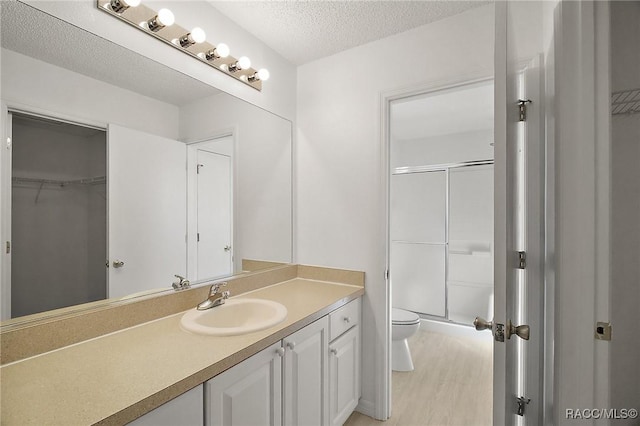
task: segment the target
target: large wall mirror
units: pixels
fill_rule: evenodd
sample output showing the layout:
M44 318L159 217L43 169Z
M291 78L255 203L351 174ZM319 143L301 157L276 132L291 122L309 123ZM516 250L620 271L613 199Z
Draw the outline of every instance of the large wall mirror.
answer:
M2 2L1 88L3 141L9 137L11 142L2 148L2 320L11 325L51 314L174 289L179 275L197 284L292 261L292 127L291 122L18 1Z

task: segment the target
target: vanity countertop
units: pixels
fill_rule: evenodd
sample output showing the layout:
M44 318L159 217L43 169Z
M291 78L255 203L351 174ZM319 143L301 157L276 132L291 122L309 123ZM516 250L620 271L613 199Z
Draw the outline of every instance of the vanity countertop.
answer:
M221 337L197 335L182 330L180 326L182 312L6 365L0 367L1 395L1 425L63 425L124 424L198 385L350 301L364 294L364 287L297 278L237 296L274 300L286 306L288 313L284 322L268 329L244 335Z

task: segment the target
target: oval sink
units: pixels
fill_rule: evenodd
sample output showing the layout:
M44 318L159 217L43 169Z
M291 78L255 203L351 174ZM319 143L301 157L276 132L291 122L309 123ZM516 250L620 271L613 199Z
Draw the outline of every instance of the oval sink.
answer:
M287 315L287 308L278 302L261 299L251 299L241 298L239 299L228 299L225 304L202 311L195 309L186 312L181 319L182 328L193 333L217 336L226 336L246 334L271 327L283 321Z

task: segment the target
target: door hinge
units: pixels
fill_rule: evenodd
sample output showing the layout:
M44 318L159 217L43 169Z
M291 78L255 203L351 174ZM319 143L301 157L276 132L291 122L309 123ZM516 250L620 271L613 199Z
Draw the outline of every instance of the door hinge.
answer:
M518 269L525 269L526 267L526 252L524 251L519 251L518 254Z
M11 252L11 245L10 241L6 241L6 254L10 254Z
M200 235L201 234L197 233L197 242L201 241L200 240Z
M390 272L389 269L386 269L385 272L385 279L388 280L389 280L390 276Z
M522 121L520 122L526 121L527 113L527 109L526 104L528 103L532 103L532 101L528 99L526 100L519 99L518 101L519 113L519 121Z
M526 415L525 414L525 406L529 404L531 400L522 396L517 398L516 399L518 407L517 410L517 415L522 416Z

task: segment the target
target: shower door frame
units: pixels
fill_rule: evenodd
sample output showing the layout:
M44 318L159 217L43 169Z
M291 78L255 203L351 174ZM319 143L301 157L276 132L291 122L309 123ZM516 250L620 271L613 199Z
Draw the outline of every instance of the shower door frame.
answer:
M450 220L450 170L453 169L478 166L494 165L494 159L486 159L484 160L475 160L460 162L445 163L419 166L409 166L397 167L391 170L390 176L418 173L441 172L445 172L445 212L444 235L444 246L445 250L444 273L445 314L443 316L421 312L415 312L423 319L427 319L461 325L471 326L468 324L454 321L449 318L449 242ZM391 264L391 254L389 251L388 256L388 263ZM389 201L391 197L391 190L389 184ZM393 242L389 236L388 246ZM435 245L440 245L440 243L428 243ZM388 220L391 220L390 213Z

